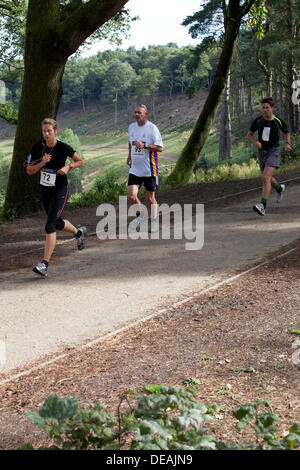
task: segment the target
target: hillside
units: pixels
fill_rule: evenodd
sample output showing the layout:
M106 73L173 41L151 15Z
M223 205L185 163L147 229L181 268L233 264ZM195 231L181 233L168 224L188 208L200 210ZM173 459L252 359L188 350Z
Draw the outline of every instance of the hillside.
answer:
M122 106L118 111L118 124L116 130L114 127L114 111L113 106L103 106L96 99L87 105L84 113L80 104L76 104L68 106L62 105L57 116L57 120L61 129L72 128L75 133L92 135L100 133L105 133L117 130L127 130L128 124L133 121L133 110L136 104L134 101L129 108ZM154 121L162 132L171 127L177 127L185 124L190 128L191 124L198 116L200 112L207 95L207 91L201 91L192 99L188 99L186 95L182 94L178 94L169 99L168 95L161 95L156 98L155 109L155 117L149 111L149 119ZM0 120L0 138L10 137L14 135L15 127Z

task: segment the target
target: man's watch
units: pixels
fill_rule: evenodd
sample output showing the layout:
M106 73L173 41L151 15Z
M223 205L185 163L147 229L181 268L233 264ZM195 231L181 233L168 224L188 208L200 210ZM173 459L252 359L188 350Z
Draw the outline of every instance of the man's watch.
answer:
M73 166L70 162L69 164L69 170L72 170L73 168Z

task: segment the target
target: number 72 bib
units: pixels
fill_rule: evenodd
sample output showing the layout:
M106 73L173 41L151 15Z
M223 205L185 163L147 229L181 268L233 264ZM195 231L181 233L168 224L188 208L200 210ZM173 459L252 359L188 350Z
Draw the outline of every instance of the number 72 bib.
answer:
M41 185L50 187L55 186L57 170L53 169L47 169L49 168L45 169L42 169L41 172L40 179L40 183Z

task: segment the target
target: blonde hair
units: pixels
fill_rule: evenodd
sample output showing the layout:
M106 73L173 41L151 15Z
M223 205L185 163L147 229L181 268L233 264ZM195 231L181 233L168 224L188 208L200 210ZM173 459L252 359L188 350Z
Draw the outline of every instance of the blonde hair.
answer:
M43 118L42 124L42 128L45 125L51 125L55 131L56 130L58 129L58 125L56 121L54 119L50 118L45 118L44 120Z

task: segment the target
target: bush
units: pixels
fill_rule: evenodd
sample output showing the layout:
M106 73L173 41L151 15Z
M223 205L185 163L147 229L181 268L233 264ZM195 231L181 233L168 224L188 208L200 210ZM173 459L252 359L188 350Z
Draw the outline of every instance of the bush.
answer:
M118 416L114 417L102 403L98 402L94 408L78 411L78 405L75 397L68 397L62 400L56 394L48 397L38 414L26 413L30 420L40 427L47 431L56 444L47 448L69 450L87 449L110 450L118 449L143 450L217 450L221 449L246 450L288 450L300 448L300 428L296 423L290 428L287 436L280 440L276 433L275 423L280 418L270 410L270 402L263 400L258 400L252 403L240 406L233 410L233 414L237 421L237 429L243 429L249 425L255 434L255 442L241 445L237 442L227 443L217 441L213 435L213 429L206 427L212 422L214 414L223 410L216 405L208 405L198 401L194 397L197 385L192 385L188 388L165 387L161 385L145 386L148 395L139 396L127 391L123 393L118 410ZM131 405L128 398L133 395L139 399L135 409ZM124 400L128 403L129 407L125 412L121 413L121 405ZM32 444L27 444L22 449L33 449ZM195 384L195 379L184 383ZM268 410L260 411L261 406Z
M70 192L71 194L82 193L82 180L84 171L84 167L80 167L75 170L68 173L68 179ZM61 132L59 136L59 140L60 140L71 146L82 159L84 159L81 150L81 146L79 138L76 134L74 134L72 129L68 128Z
M96 179L91 190L80 194L76 194L71 197L69 203L69 207L82 207L91 205L96 203L98 204L107 202L108 203L117 203L120 195L127 195L127 182L120 182L120 178L118 174L112 170L109 170L105 175L99 176Z

